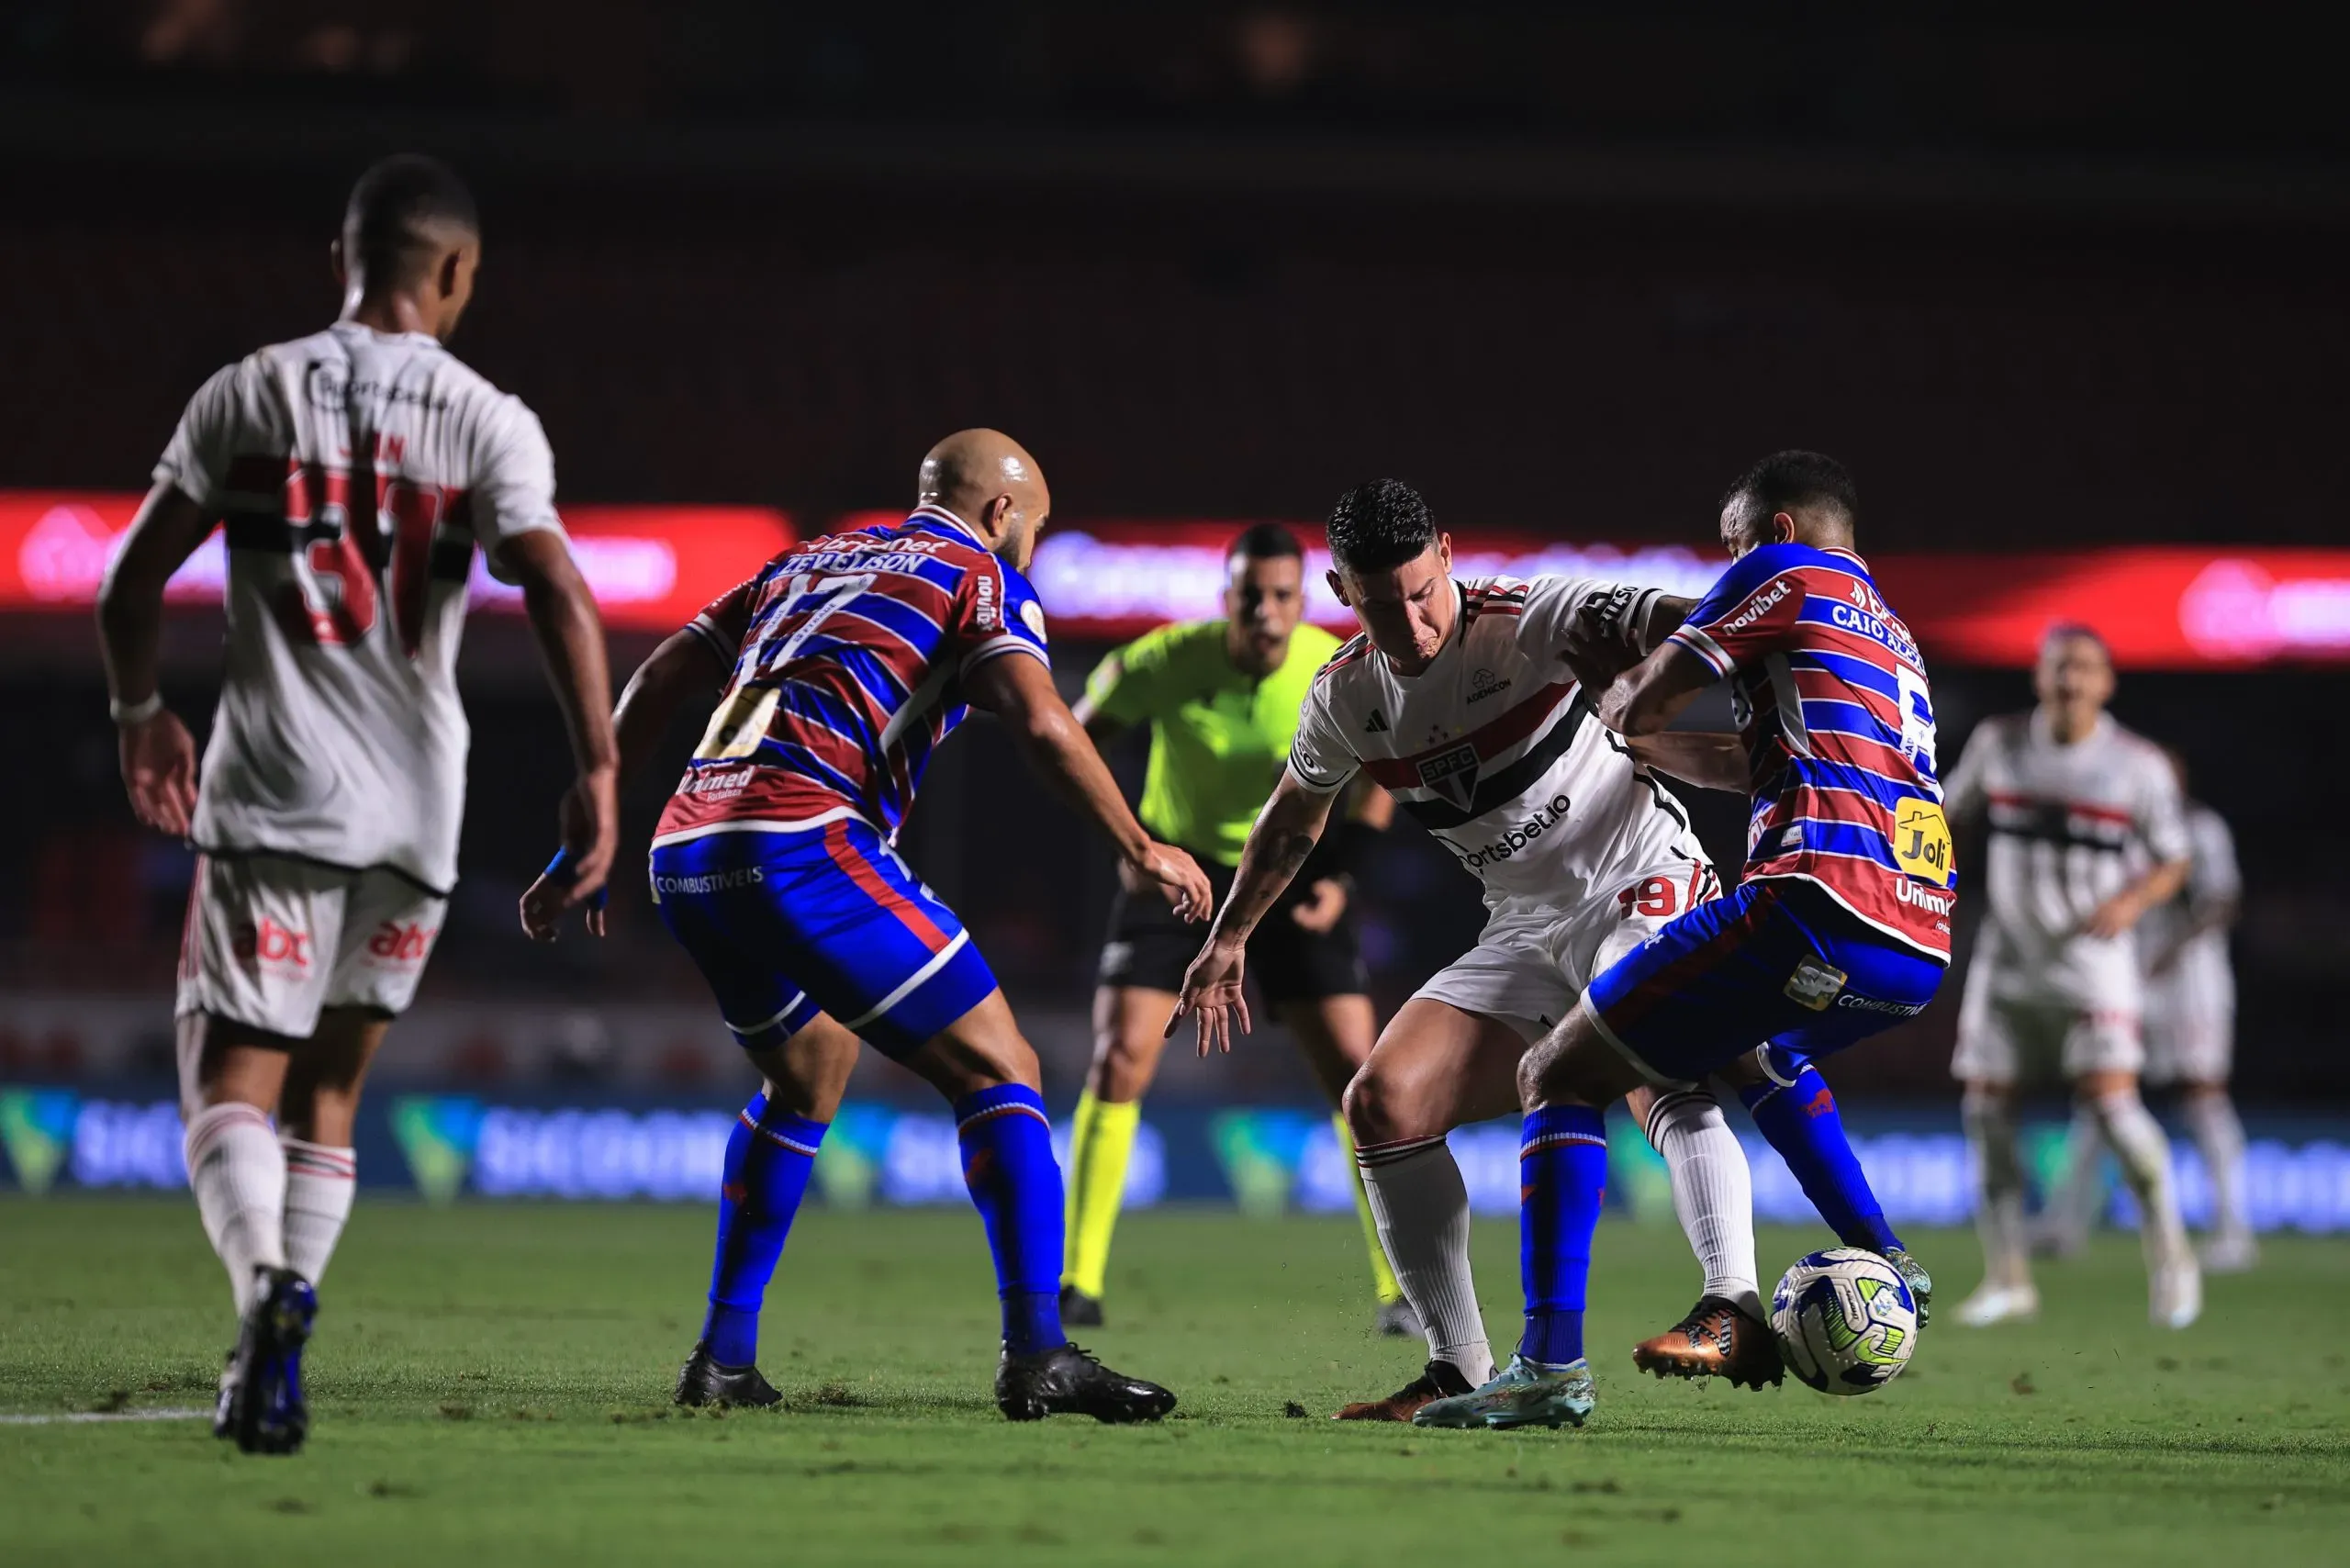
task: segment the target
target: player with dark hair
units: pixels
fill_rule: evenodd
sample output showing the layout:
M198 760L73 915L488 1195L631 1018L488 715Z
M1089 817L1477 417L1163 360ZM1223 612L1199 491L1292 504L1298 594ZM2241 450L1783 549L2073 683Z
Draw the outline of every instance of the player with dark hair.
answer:
M211 1242L228 1269L243 1327L222 1379L215 1430L248 1451L292 1451L308 1432L299 1361L316 1313L316 1288L350 1213L354 1184L353 1124L367 1065L414 992L440 930L455 874L469 734L453 673L476 547L500 578L518 583L567 724L578 773L560 819L578 873L561 899L585 900L602 886L618 832L608 680L599 618L570 556L554 503L553 455L536 417L445 349L469 302L481 244L472 199L453 173L431 159L402 155L373 166L352 190L333 256L344 308L326 330L262 350L213 375L190 402L101 595L99 620L126 782L140 819L198 849L176 1004L188 1178ZM227 676L198 786L194 744L155 687L164 586L175 569L224 521L229 561Z
M2015 1098L2019 1085L2054 1069L2070 1083L2079 1113L2113 1148L2140 1207L2152 1322L2182 1329L2200 1315L2201 1277L2179 1218L2166 1137L2140 1094L2145 991L2135 927L2184 887L2194 851L2177 772L2155 745L2119 724L2107 711L2116 682L2110 650L2091 627L2061 623L2044 635L2034 672L2035 710L1986 720L1971 736L1950 781L1949 811L1963 831L1987 827L1986 915L1967 974L1952 1072L1963 1084L1962 1114L1980 1179L1976 1218L1986 1254L1985 1282L1959 1307L1961 1321L1978 1327L2034 1316L2040 1303L2030 1272Z
M1281 774L1314 676L1339 641L1304 621L1304 554L1294 534L1279 524L1264 522L1241 532L1226 553L1223 618L1169 624L1109 654L1093 671L1076 711L1099 745L1135 725L1148 725L1151 746L1138 817L1149 831L1199 857L1221 900L1256 814ZM1155 1075L1182 972L1198 947L1197 934L1127 878L1115 899L1093 999L1095 1053L1073 1126L1063 1317L1073 1326L1101 1323L1107 1262L1143 1097ZM1259 991L1298 1044L1333 1106L1371 1049L1377 1027L1350 904L1354 875L1369 843L1392 819L1393 805L1382 792L1359 790L1348 819L1255 935L1250 946ZM1379 1328L1408 1337L1420 1331L1386 1262L1358 1178L1357 1203L1371 1256ZM1337 1128L1353 1170L1352 1148L1341 1115Z
M1843 1048L1926 1008L1949 964L1953 872L1935 770L1933 711L1918 648L1852 551L1858 498L1842 466L1815 453L1781 453L1750 469L1725 498L1719 532L1734 561L1702 603L1651 653L1602 608L1580 622L1567 652L1607 732L1629 738L1657 734L1706 687L1730 678L1753 780L1749 861L1740 888L1679 916L1596 976L1570 1012L1520 1062L1523 1336L1507 1369L1476 1390L1422 1407L1416 1421L1442 1428L1582 1424L1595 1402L1582 1336L1592 1246L1606 1171L1601 1108L1641 1087L1671 1095L1744 1060L1801 1060Z
M1742 763L1729 737L1683 734L1626 742L1592 721L1590 698L1561 660L1581 619L1594 614L1642 645L1676 626L1688 603L1653 590L1559 578L1455 580L1449 542L1411 487L1383 479L1348 491L1328 519L1333 588L1364 629L1326 665L1310 691L1283 777L1259 819L1207 945L1187 972L1177 1014L1197 1014L1203 1049L1228 1047L1232 1023L1248 1027L1241 979L1250 935L1315 846L1339 788L1363 771L1484 882L1490 918L1474 949L1431 979L1390 1021L1344 1100L1369 1197L1391 1262L1425 1328L1430 1354L1421 1376L1387 1397L1346 1407L1340 1418L1403 1421L1433 1398L1469 1392L1494 1369L1468 1260L1468 1193L1444 1137L1452 1127L1511 1109L1519 1058L1568 1010L1586 979L1717 891L1710 866L1652 767L1726 788L1743 784ZM1671 1171L1676 1207L1707 1275L1700 1303L1678 1327L1637 1347L1635 1362L1662 1375L1718 1375L1758 1386L1781 1373L1754 1273L1751 1182L1742 1152L1712 1097L1696 1087L1642 1098L1636 1112Z
M976 704L994 713L1040 777L1112 836L1133 879L1196 920L1206 913L1209 883L1187 853L1155 841L1134 816L1050 678L1044 613L1024 573L1050 510L1050 493L1032 456L1001 432L976 429L947 437L923 460L914 510L903 523L822 537L786 550L662 644L632 678L615 716L623 775L646 761L678 709L723 683L723 694L653 837L650 881L664 921L706 977L725 1022L767 1081L741 1115L726 1154L708 1317L677 1385L679 1404L778 1402L754 1362L759 1309L862 1038L936 1087L954 1107L967 1183L996 1261L1002 1334L994 1397L1008 1419L1080 1412L1107 1422L1157 1419L1175 1404L1168 1390L1113 1372L1065 1338L1058 1304L1065 1216L1036 1058L964 925L897 855L893 843L930 756ZM561 858L523 899L525 929L550 937L565 883Z

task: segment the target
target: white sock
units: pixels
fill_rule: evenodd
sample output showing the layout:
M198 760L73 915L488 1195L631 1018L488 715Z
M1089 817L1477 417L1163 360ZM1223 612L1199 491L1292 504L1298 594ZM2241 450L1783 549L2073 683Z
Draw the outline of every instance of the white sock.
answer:
M2093 1097L2088 1103L2098 1117L2140 1205L2142 1238L2149 1268L2178 1256L2186 1248L2184 1230L2178 1216L2171 1175L2168 1143L2160 1126L2133 1088Z
M1976 1224L1986 1257L1986 1285L2008 1287L2030 1284L2030 1272L2023 1210L2025 1185L2012 1107L2005 1096L1969 1092L1962 1099L1962 1118L1978 1171Z
M1474 1386L1488 1381L1495 1370L1476 1295L1469 1257L1470 1207L1464 1181L1443 1137L1358 1148L1358 1160L1381 1241L1404 1295L1424 1325L1431 1359L1451 1363Z
M2231 1097L2224 1091L2188 1094L2181 1111L2206 1165L2214 1197L2213 1232L2223 1238L2251 1234L2244 1188L2245 1136Z
M286 1190L286 1167L284 1152L266 1115L258 1107L240 1102L227 1102L198 1111L187 1123L184 1147L190 1182L208 1238L229 1273L240 1316L251 1305L256 1268L285 1266L283 1220Z
M1700 1092L1665 1093L1652 1105L1647 1129L1648 1139L1668 1164L1676 1215L1705 1272L1704 1294L1725 1297L1759 1319L1763 1316L1756 1270L1751 1179L1744 1151L1712 1095Z
M2051 1233L2070 1245L2084 1241L2096 1223L2099 1208L2101 1164L2106 1143L2100 1120L2086 1106L2076 1106L2068 1130L2063 1171L2055 1190L2049 1196L2045 1215Z
M287 1266L315 1284L321 1278L351 1213L355 1191L355 1150L315 1144L287 1136L281 1139L285 1159L286 1179L284 1215L284 1239Z

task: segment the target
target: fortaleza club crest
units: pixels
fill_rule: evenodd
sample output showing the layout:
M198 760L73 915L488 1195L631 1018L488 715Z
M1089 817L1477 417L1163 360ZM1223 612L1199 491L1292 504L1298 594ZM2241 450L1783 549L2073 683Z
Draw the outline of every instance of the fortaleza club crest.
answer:
M1434 791L1461 811L1470 810L1478 780L1479 758L1474 745L1466 742L1440 754L1417 762L1420 785Z

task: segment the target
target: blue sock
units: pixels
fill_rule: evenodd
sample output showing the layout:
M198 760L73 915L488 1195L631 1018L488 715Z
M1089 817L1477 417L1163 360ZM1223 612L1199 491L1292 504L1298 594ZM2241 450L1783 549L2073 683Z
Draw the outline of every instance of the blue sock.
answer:
M1846 1136L1834 1099L1818 1072L1805 1063L1788 1086L1771 1081L1741 1087L1740 1097L1766 1140L1780 1154L1819 1214L1844 1244L1881 1253L1902 1246L1888 1224Z
M1524 1116L1521 1142L1521 1271L1526 1306L1525 1330L1518 1350L1528 1360L1558 1367L1583 1356L1583 1327L1593 1239L1604 1196L1607 1155L1601 1112L1587 1106L1558 1106L1531 1111Z
M1040 1095L1024 1086L1011 1083L969 1095L954 1104L966 1183L984 1222L998 1276L1004 1346L1012 1354L1030 1354L1058 1347L1066 1341L1059 1316L1058 1291L1064 1245L1064 1213L1061 1177L1051 1148L1049 1125Z
M802 1199L827 1125L769 1107L764 1092L749 1102L730 1134L724 1159L716 1245L703 1338L714 1361L726 1365L746 1365L755 1361L758 1321L764 1293L782 1253L793 1217Z

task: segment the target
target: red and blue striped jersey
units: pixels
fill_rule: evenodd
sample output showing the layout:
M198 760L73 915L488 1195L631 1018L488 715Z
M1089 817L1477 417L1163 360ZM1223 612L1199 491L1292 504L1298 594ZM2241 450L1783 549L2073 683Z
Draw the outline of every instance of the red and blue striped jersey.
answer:
M1852 552L1784 543L1760 546L1732 565L1670 640L1734 683L1734 707L1750 760L1752 795L1746 879L1801 878L1817 883L1863 922L1933 958L1949 959L1955 872L1935 763L1935 722L1924 666L1911 633L1879 594L1864 563Z
M655 831L655 846L721 832L810 826L855 814L894 838L934 747L968 714L960 684L978 665L1013 653L1049 663L1043 610L1025 577L990 554L978 534L944 507L923 506L901 524L823 536L777 555L755 576L714 601L688 626L733 667L730 683Z

